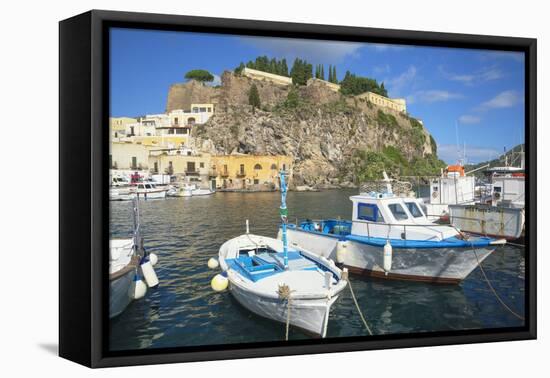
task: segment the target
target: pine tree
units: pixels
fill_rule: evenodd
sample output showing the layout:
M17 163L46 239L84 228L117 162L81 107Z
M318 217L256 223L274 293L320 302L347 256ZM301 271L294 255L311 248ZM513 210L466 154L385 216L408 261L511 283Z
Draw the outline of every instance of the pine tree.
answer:
M283 58L282 61L281 66L282 64L282 69L281 74L285 76L289 76L287 63L285 58Z
M333 66L333 70L332 77L333 81L332 82L337 84L338 82L336 70L336 66Z
M332 69L332 65L329 65L328 76L328 81L332 83L333 82Z
M248 99L249 103L252 107L253 114L254 112L255 114L255 109L260 107L261 105L259 93L256 85L254 84L250 87Z
M323 80L325 79L324 70L324 65L321 65L320 72L320 79Z

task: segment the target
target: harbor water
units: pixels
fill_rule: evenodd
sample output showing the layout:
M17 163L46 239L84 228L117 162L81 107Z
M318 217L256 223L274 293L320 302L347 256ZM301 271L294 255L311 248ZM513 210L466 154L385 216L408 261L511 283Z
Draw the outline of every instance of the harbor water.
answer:
M239 305L228 292L214 293L210 287L210 279L220 271L208 269L207 262L210 257L217 257L219 247L227 240L245 232L245 220L249 219L251 233L275 237L278 229L280 196L278 192L266 193L216 193L210 196L140 201L141 225L146 249L158 255L159 260L155 268L160 281L159 287L148 291L146 297L130 304L120 316L110 320L110 350L125 350L255 342L285 340L285 326L256 316ZM492 293L478 268L459 285L436 285L371 279L351 276L352 285L362 310L374 334L389 334L513 327L523 326L523 322L504 308ZM525 252L523 248L508 245L499 247L483 263L484 270L496 291L511 309L520 314L524 315L524 296ZM297 219L350 218L352 206L349 196L356 194L356 190L332 190L320 192L289 192L287 200L290 223ZM368 335L347 288L331 310L327 338ZM131 202L111 202L111 238L131 238L132 224ZM291 328L290 339L301 339L309 336Z

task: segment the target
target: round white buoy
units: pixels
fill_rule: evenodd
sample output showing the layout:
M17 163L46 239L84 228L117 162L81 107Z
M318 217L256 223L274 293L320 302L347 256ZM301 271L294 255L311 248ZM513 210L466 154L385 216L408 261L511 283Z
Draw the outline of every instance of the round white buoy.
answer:
M345 260L345 256L347 253L347 241L338 241L337 244L336 259L337 263L342 264L343 264Z
M153 268L151 261L150 261L148 256L146 256L142 261L141 266L141 270L146 282L148 286L152 288L158 286L159 282L158 278Z
M158 261L158 257L157 255L153 253L149 253L149 259L153 267L154 266L156 265Z
M218 261L217 259L212 257L212 258L209 259L207 264L208 268L212 269L216 269L219 265Z
M221 292L225 290L228 286L229 282L228 278L221 274L217 274L212 278L211 282L211 286L213 290L217 292Z
M280 227L277 234L277 240L282 240L282 230Z
M134 277L134 281L132 286L131 284L129 291L129 295L131 298L136 300L144 297L147 291L147 286L143 281L137 273Z
M383 269L385 270L386 274L391 270L392 264L392 247L388 239L385 245L384 244L383 253Z

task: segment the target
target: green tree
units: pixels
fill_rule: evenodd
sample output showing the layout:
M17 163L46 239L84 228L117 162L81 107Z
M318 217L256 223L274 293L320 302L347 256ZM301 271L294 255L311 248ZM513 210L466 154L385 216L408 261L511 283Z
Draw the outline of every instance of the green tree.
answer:
M235 68L234 72L237 74L241 74L245 67L245 64L241 62L239 66L236 68Z
M282 67L281 71L281 75L285 76L289 76L288 69L287 61L284 57L281 62L281 67Z
M214 79L214 77L209 71L201 69L197 69L189 71L185 74L185 79L192 80L196 80L200 82L212 82Z
M388 95L386 90L383 85L381 87L375 79L364 77L357 76L347 71L345 77L340 83L341 87L340 91L345 95L357 95L366 92L371 92L387 97Z
M337 84L338 82L336 70L336 66L333 66L332 81L332 82Z
M325 79L324 69L324 65L321 65L320 70L320 79L323 80Z
M290 72L290 75L295 85L305 85L310 78L312 78L312 72L313 66L306 61L298 58L296 58Z
M252 107L253 113L255 113L255 109L260 107L261 105L259 93L256 85L254 83L249 90L248 99L249 103Z

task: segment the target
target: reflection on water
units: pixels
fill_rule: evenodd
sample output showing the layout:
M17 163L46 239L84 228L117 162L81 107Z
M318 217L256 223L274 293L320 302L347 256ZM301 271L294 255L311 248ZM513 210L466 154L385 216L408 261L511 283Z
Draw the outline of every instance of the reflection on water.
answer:
M217 193L211 196L144 201L140 202L142 226L146 249L159 255L159 261L155 268L160 280L159 288L149 291L145 298L131 303L124 313L110 322L110 344L112 350L119 350L283 340L285 332L284 325L255 316L238 304L229 293L214 293L210 288L210 280L216 272L207 268L208 259L216 255L223 242L244 232L246 219L250 220L251 232L276 237L278 222L279 193ZM419 332L521 326L522 322L505 310L491 293L478 268L459 286L443 286L392 281L372 280L351 276L353 287L363 312L375 334ZM483 264L486 273L501 296L510 307L520 314L524 313L524 250L513 246L504 246L497 249ZM351 217L351 203L348 198L356 192L343 190L312 193L290 192L287 199L289 219ZM332 308L327 337L362 336L367 334L347 289ZM132 228L131 204L127 202L111 202L111 237L128 237ZM309 337L292 329L290 339Z

